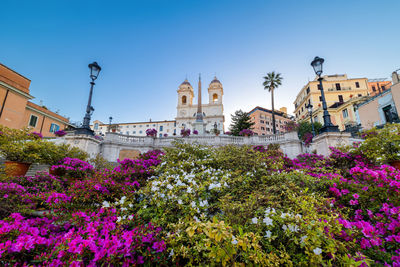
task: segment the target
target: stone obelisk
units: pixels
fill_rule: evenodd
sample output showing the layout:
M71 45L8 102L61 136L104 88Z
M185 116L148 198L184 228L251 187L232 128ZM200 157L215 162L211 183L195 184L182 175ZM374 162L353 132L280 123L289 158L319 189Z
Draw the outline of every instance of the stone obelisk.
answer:
M198 93L198 103L197 107L196 120L194 124L194 130L197 130L199 135L204 135L205 133L205 124L203 118L202 106L201 87L201 77L199 73Z

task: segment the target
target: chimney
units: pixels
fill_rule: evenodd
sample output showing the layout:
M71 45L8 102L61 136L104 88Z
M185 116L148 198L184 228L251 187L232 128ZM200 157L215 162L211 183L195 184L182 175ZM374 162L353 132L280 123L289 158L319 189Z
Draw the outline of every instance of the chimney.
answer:
M392 80L393 84L395 84L399 83L400 78L398 73L395 71L392 73Z

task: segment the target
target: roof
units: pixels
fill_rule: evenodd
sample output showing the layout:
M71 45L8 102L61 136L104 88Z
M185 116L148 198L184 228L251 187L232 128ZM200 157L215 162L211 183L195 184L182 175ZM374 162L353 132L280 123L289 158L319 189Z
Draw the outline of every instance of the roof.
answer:
M64 123L69 123L69 120L66 118L56 113L49 110L45 107L44 106L40 106L32 102L28 101L27 104L27 106L36 111L44 113L57 119L66 122Z
M187 81L189 80L185 79L184 82L181 83L181 85L190 85L191 87L191 84Z
M217 79L216 75L212 81L211 80L211 85L213 83L217 83L221 84L221 82Z
M249 115L253 113L258 110L265 112L270 113L272 114L272 110L267 109L259 106L257 106L254 108L249 112L248 113ZM286 115L287 115L287 114L283 112L278 110L274 110L274 113L281 116Z

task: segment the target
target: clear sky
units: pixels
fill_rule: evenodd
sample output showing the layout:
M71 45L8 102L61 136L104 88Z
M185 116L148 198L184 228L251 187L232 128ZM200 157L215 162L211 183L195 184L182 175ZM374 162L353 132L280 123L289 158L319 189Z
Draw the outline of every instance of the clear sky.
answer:
M230 124L230 114L239 109L247 111L258 105L270 109L270 94L262 88L263 77L267 72L274 71L281 72L284 78L282 86L277 89L275 96L275 107L287 106L290 113L294 110L293 102L298 92L307 81L315 77L309 62L316 56L325 57L324 74L336 74L347 73L350 77L389 78L393 70L400 68L400 0L355 0L337 1L259 0L193 0L181 1L169 0L115 1L68 0L34 1L2 0L0 7L0 62L31 79L31 94L35 97L34 102L43 104L54 111L58 110L73 121L81 121L84 115L89 92L89 63L97 61L103 69L96 83L93 99L94 113L92 118L107 122L109 116L114 117L114 122L127 122L174 119L176 115L177 96L176 91L181 82L187 77L193 86L197 86L198 72L203 74L203 99L208 99L206 90L215 73L224 86L225 128Z

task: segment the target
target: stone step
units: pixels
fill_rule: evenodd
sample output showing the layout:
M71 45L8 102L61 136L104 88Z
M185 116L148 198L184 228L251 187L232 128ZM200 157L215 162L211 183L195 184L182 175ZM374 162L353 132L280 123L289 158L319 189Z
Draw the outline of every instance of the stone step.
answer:
M25 176L33 176L38 172L49 172L50 165L41 164L33 163L35 164L31 164L31 165L28 170L28 171Z

